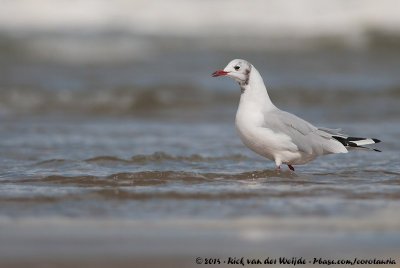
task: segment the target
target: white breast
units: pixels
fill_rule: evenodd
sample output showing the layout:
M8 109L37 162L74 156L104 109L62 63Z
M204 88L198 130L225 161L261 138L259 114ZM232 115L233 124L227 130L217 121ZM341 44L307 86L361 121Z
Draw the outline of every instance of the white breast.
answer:
M239 105L235 120L237 133L238 135L246 146L253 151L275 162L280 166L280 163L289 164L293 164L298 163L304 156L297 150L297 146L292 141L288 135L281 133L277 133L270 129L262 126L264 121L264 117L265 113L256 106L251 105L247 102L241 102Z
M238 108L235 121L237 133L240 138L245 145L255 152L273 161L275 160L274 154L277 150L278 140L283 140L287 139L287 138L275 133L271 130L267 128L262 127L264 116L262 112L254 107L253 106L241 103Z

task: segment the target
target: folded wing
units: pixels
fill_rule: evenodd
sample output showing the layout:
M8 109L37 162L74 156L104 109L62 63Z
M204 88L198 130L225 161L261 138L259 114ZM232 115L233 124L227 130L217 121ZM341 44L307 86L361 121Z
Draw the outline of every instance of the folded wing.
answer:
M275 132L279 132L280 134L284 134L290 137L292 144L282 144L282 149L293 150L293 144L296 146L299 151L309 154L313 154L320 155L332 153L346 153L348 152L345 146L339 141L332 136L345 137L344 135L339 133L340 130L322 128L318 128L306 121L290 113L278 109L265 113L263 127L268 128Z

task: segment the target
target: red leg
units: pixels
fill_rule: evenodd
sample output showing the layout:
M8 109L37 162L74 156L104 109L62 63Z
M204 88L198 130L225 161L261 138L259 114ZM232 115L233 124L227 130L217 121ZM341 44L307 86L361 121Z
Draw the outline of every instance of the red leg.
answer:
M280 170L280 166L277 166L277 170Z
M291 169L289 170L295 171L295 170L292 165L288 165L288 167Z

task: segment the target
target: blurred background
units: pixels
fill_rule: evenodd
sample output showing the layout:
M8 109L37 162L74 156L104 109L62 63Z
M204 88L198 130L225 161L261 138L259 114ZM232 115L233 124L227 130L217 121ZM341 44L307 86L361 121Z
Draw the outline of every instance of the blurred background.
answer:
M0 16L0 264L12 267L72 266L109 265L132 267L137 265L196 266L195 257L215 257L238 256L263 258L284 256L323 257L398 257L400 246L400 168L398 156L400 132L399 118L400 74L400 7L398 1L341 0L331 1L310 0L294 1L187 0L110 1L100 0L1 0ZM300 116L319 126L342 129L353 136L375 137L384 140L381 154L364 152L324 157L297 169L297 173L274 171L274 164L245 148L235 134L234 117L240 95L240 87L231 80L211 78L211 73L222 68L233 58L247 59L260 71L273 101L277 106Z

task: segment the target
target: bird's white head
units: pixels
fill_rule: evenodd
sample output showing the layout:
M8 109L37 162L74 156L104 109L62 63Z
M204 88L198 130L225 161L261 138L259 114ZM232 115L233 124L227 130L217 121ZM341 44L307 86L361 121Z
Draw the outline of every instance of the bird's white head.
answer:
M227 76L234 79L235 80L242 86L247 85L249 82L250 75L252 68L252 66L248 61L240 59L235 59L228 63L228 65L222 70L218 70L212 74L213 77L222 76Z

